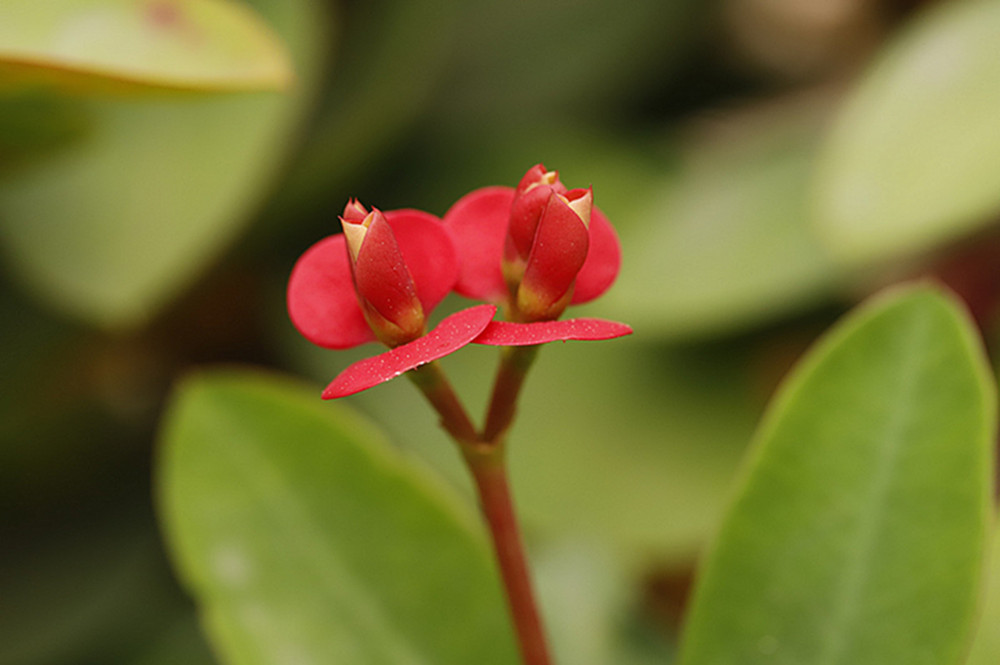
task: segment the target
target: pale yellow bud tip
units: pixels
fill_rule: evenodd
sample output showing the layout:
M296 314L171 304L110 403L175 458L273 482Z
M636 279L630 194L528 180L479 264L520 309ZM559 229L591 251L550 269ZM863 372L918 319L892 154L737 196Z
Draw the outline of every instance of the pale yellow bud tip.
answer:
M351 256L352 262L356 262L363 242L369 228L374 218L375 213L374 211L366 216L360 223L355 223L341 218L341 222L346 242Z

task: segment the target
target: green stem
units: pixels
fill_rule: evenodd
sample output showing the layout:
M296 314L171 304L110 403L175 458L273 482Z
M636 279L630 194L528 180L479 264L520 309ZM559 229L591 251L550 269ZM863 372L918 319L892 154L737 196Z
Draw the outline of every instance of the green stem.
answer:
M495 443L503 438L513 421L516 409L517 400L527 373L537 354L539 346L524 346L522 347L504 347L490 402L482 437L484 441Z
M476 486L482 510L488 525L504 587L512 620L517 636L522 659L525 665L552 665L541 620L534 597L530 575L509 486L502 446L493 448L490 453L466 455Z

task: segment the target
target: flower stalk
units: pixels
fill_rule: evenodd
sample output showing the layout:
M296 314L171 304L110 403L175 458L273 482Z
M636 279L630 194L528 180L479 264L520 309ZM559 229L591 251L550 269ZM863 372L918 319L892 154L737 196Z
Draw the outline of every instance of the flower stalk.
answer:
M538 346L504 348L491 402L487 424L482 434L478 433L438 362L429 363L407 373L440 416L441 425L457 443L474 480L481 509L488 527L510 614L524 665L552 665L541 617L536 601L527 560L507 475L504 437L512 422L517 398Z
M507 476L502 444L494 446L488 454L466 457L475 482L482 511L488 525L507 599L509 611L514 625L522 658L525 665L552 665L541 619L535 599L530 575Z
M487 441L496 441L504 437L515 416L517 400L528 371L536 357L539 345L518 347L512 346L503 348L500 363L486 417L482 438Z
M514 418L523 384L540 345L554 341L611 339L632 333L628 325L597 319L560 319L566 307L591 301L611 287L620 267L620 246L612 225L593 204L593 189L567 189L556 173L538 163L525 174L517 188L489 187L474 190L457 201L442 218L417 210L370 211L355 199L348 202L340 219L343 233L319 241L298 259L288 282L288 310L293 324L310 341L325 348L346 349L377 340L389 349L345 368L322 392L324 400L345 397L406 374L438 413L441 425L459 447L474 480L480 504L490 535L524 665L552 665L534 593L506 470L505 440ZM477 429L437 360L471 344L503 347L482 430ZM431 311L451 291L485 302L449 315L428 332L427 323ZM493 320L499 307L508 320Z

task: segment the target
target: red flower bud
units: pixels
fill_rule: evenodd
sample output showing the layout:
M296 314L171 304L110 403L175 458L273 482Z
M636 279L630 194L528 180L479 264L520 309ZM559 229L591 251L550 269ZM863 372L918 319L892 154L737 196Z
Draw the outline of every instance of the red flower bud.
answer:
M525 278L529 259L537 240L548 238L539 246L536 266L525 295L524 306L534 311L557 290L563 295L569 293L569 304L580 304L591 301L605 292L615 282L621 263L621 249L614 229L598 207L592 208L584 227L587 231L587 249L582 267L573 268L577 258L563 252L563 267L577 270L572 288L565 288L565 276L556 271L556 248L564 245L549 238L557 227L567 232L571 249L578 250L582 241L579 235L580 223L571 218L572 224L556 224L540 235L538 225L553 193L560 194L568 201L582 198L583 194L569 194L556 175L537 165L525 175L517 189L497 186L477 189L458 200L444 216L444 221L451 231L462 259L461 270L455 290L464 296L510 306L517 305L518 291ZM546 193L543 206L539 207L533 197ZM548 313L540 316L556 316L550 305Z
M451 291L458 274L458 260L450 233L435 216L416 210L403 210L369 213L354 200L346 206L341 222L346 232L322 240L302 255L292 272L288 290L288 310L293 323L304 336L320 346L337 349L349 348L378 339L391 346L413 339L424 326L423 318Z
M589 227L593 200L592 189L569 191L564 195L552 192L538 222L523 276L516 291L515 311L518 319L525 321L551 320L559 317L570 302L575 280L587 257L589 249Z
M375 209L359 222L349 221L357 216L359 204L349 204L341 220L350 260L351 273L359 302L366 320L378 339L391 348L412 341L424 334L425 316L413 281L391 228L381 212Z
M513 288L520 282L533 244L539 222L552 194L565 194L567 190L559 179L557 171L545 171L544 165L538 164L530 169L522 179L515 191L510 213L505 244L503 271L508 284Z

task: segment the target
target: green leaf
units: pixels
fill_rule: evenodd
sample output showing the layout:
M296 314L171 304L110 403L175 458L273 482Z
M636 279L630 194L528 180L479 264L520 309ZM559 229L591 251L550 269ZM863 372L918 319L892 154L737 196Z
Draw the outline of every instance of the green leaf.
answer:
M986 587L985 600L972 645L966 665L996 665L1000 660L1000 594L1000 528L994 534L988 571L988 583Z
M726 123L737 128L734 139L698 141L686 147L680 170L661 186L657 200L632 214L640 222L621 229L625 260L619 281L603 301L605 315L621 318L646 333L674 338L723 333L750 326L812 303L833 291L841 274L809 222L806 190L815 155L821 108L795 106L758 117L730 117Z
M286 662L355 663L513 664L516 660L502 597L482 531L469 509L388 448L380 435L343 405L320 402L318 387L294 385L247 371L220 371L196 376L182 384L167 415L159 471L162 514L177 566L198 601L213 643L231 665Z
M284 88L293 77L289 56L269 28L246 5L228 0L64 0L5 0L0 7L0 85L54 83L72 90L132 90L141 89L238 90Z
M927 286L884 294L853 313L813 350L786 382L762 424L746 474L699 580L679 659L684 665L778 663L810 665L951 665L961 658L977 605L986 532L991 510L992 449L996 432L995 391L975 329L951 297Z
M289 148L296 126L309 102L312 86L317 80L323 16L310 0L257 0L258 7L296 49L301 84L291 96L265 93L130 99L84 97L74 103L87 128L70 143L0 175L0 242L15 273L35 294L62 310L91 323L114 329L142 324L192 280L242 228L260 202Z
M866 261L923 251L970 232L993 220L1000 205L1000 136L996 120L1000 115L1000 57L995 36L1000 32L1000 4L992 0L963 0L935 4L879 56L846 104L829 135L816 180L818 222L832 249L847 261Z

